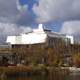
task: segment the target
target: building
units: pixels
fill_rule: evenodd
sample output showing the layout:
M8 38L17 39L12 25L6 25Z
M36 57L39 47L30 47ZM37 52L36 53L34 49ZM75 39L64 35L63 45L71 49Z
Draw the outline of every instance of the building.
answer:
M11 44L12 48L12 51L14 54L15 52L18 57L18 61L21 62L21 60L25 60L26 65L29 61L29 63L32 62L37 63L35 62L39 63L42 63L53 64L55 58L57 57L57 59L62 59L66 62L66 60L69 56L70 58L70 51L69 53L70 45L70 44L74 44L74 41L73 36L69 36L69 35L62 34L55 32L53 32L50 30L43 29L42 23L41 25L40 23L38 29L35 29L31 32L27 33L23 33L18 36L8 36L6 42L10 44ZM64 59L64 57L66 57L65 60Z
M56 38L54 37L58 38L62 38L66 40L67 38L69 40L71 44L74 44L74 41L73 36L66 35L55 32L52 32L48 30L44 30L42 24L39 24L39 25L38 29L34 29L32 32L28 33L23 33L18 36L9 36L7 37L7 41L5 42L12 44L12 45L17 44L35 44L42 43L46 42L46 40L48 36L52 38Z

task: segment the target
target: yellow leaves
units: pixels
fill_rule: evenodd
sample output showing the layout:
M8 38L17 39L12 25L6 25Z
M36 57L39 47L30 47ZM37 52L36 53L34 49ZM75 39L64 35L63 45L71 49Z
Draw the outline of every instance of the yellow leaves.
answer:
M80 67L80 53L76 54L74 54L73 57L72 56L74 66L79 67Z

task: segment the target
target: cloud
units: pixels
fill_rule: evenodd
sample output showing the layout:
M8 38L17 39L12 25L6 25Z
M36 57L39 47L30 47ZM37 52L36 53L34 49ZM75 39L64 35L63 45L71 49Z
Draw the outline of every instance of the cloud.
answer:
M76 42L80 43L80 21L66 21L68 22L64 22L60 31L60 33L65 34L73 35Z
M66 21L68 22L64 22L60 31L61 33L70 34L80 34L80 21Z
M31 7L28 5L27 4L22 6L23 5L20 5L18 1L20 0L0 0L0 40L1 38L1 37L5 37L7 35L12 35L17 34L23 31L24 32L28 30L26 29L29 29L26 25L29 25L34 24L38 22L39 23L50 22L51 20L51 22L59 20L62 21L60 20L65 21L71 21L69 22L65 22L62 27L61 29L61 33L75 34L79 34L80 32L79 32L80 30L79 25L79 21L72 21L75 20L80 20L80 0L39 0L39 4L34 4L34 2L31 4L29 4L33 6ZM27 9L31 8L33 11L33 12L31 12ZM76 26L77 24L77 27L73 27L71 26ZM21 25L25 25L25 26L27 27L25 27ZM34 14L33 13L34 11ZM2 26L4 27L1 27Z
M20 25L29 25L37 23L35 21L35 16L33 12L29 10L29 5L27 3L23 5L22 6L19 0L17 0L16 5L17 3L17 8L19 12L18 17L16 23ZM34 2L34 4L35 4L35 3Z
M8 1L4 0L0 0L0 22L15 22L16 18L17 18L18 12L16 5L16 0L6 0Z
M12 23L16 24L25 25L29 23L30 24L32 24L34 22L34 18L32 12L31 12L28 10L27 9L28 5L27 4L22 6L20 5L19 0L6 0L8 1L4 0L0 0L0 22L8 23Z
M0 23L0 42L5 42L7 36L15 35L19 35L21 33L27 32L26 33L32 30L31 29L31 28L27 26L28 27L24 26L19 26L15 24L7 23Z
M16 1L17 7L17 9L22 13L28 9L28 5L27 4L23 5L20 4L19 0Z
M27 9L27 5L21 6L17 1L19 0L6 0L8 1L4 0L0 0L0 42L4 42L7 36L10 35L18 35L19 33L26 32L32 29L28 27L30 27L31 26L26 26L26 24L28 25L33 23L34 21L33 20L33 16ZM24 24L25 26L23 26Z
M37 15L37 20L36 18L37 22L45 22L59 20L80 20L80 8L79 10L80 6L80 0L39 0L39 5L37 5L35 4L33 8L34 13Z

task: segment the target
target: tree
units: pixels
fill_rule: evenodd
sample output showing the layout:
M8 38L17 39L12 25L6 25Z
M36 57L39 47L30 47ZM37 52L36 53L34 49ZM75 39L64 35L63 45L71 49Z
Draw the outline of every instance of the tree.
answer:
M73 65L77 67L80 67L80 53L76 53L78 54L74 54L72 57L73 61Z

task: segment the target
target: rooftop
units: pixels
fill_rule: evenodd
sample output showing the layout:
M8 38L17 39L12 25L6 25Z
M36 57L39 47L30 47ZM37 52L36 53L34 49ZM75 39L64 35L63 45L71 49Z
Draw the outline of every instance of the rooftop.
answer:
M42 24L39 24L38 29L33 29L33 31L26 34L27 33L22 33L21 35L17 36L9 36L7 37L7 41L6 42L13 44L31 44L44 43L46 41L47 37L47 36L61 38L68 38L73 39L71 37L64 35L66 34L62 34L55 32L53 32L49 30L44 29L46 30L44 30Z

